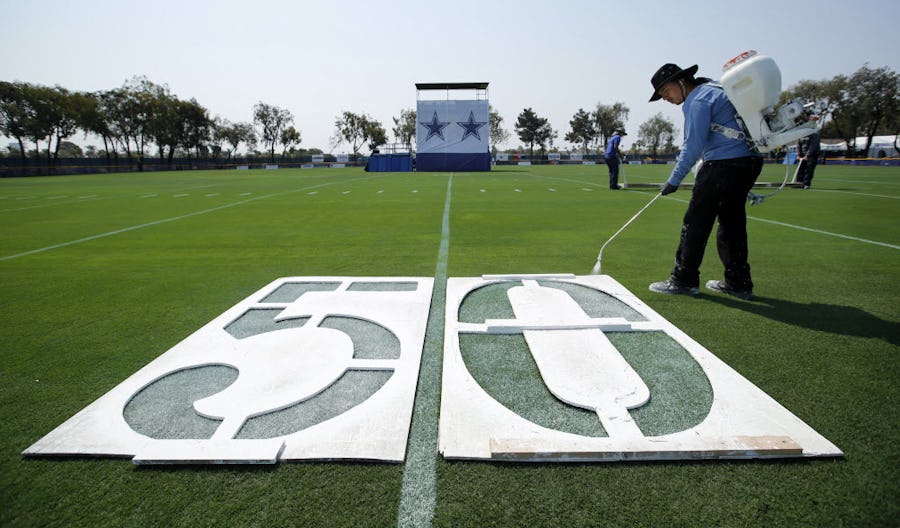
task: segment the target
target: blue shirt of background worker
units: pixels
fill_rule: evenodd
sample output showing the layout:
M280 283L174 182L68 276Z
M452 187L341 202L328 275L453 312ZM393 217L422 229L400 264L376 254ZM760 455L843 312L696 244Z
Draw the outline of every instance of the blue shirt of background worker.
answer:
M616 190L620 189L618 184L619 168L621 153L619 146L621 141L621 137L628 134L620 129L615 129L611 138L608 141L605 153L605 161L609 171L609 186L611 190Z
M678 187L696 163L701 157L704 161L722 160L761 155L751 150L745 141L730 138L719 132L711 130L711 124L715 123L726 128L740 131L741 127L736 120L736 110L720 86L714 83L699 84L688 96L683 104L685 135L684 142L677 158L675 167L668 180L669 185Z
M605 157L609 158L612 157L618 157L619 151L619 145L621 141L621 137L617 129L609 140L606 149L605 153Z

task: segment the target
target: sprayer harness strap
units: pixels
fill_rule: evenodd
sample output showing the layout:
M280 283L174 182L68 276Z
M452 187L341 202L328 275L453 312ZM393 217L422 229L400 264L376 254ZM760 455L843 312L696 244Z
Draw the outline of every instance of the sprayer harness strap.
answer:
M748 135L745 131L728 127L718 123L710 122L710 131L721 134L730 139L742 141L745 141L752 150L755 150L755 144L749 139ZM724 89L720 83L713 81L706 83L710 86L724 90ZM742 118L737 114L735 114L736 121L742 128L744 127Z
M746 140L746 136L744 132L736 129L730 128L720 124L716 123L710 123L710 131L714 132L719 133L731 139L744 141Z

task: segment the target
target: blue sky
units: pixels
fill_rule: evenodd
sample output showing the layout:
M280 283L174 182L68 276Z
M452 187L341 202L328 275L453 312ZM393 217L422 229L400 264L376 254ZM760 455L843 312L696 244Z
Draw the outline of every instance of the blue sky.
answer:
M213 114L234 121L252 121L252 106L260 101L291 110L303 138L302 147L330 150L335 117L345 110L369 114L390 130L401 109L416 107L415 82L488 81L491 105L500 112L512 137L507 146L519 145L512 128L517 115L527 106L551 121L561 144L576 110L623 101L630 110L626 148L641 124L660 111L682 130L680 109L664 102L648 103L651 76L662 63L700 64L699 75L719 78L722 64L743 50L754 49L775 59L782 71L784 89L803 79L825 79L854 72L865 64L900 71L900 38L896 22L897 0L818 1L792 2L761 0L752 3L721 0L659 1L604 1L460 0L455 2L335 0L325 2L204 0L137 2L130 0L0 0L4 23L0 38L0 78L88 91L116 88L135 75L144 75L184 99L195 98ZM72 138L79 144L99 144L99 140Z

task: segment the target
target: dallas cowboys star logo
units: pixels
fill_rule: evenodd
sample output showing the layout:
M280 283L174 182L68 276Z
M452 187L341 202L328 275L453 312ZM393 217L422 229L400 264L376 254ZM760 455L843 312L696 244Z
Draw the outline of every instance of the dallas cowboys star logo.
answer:
M474 115L473 111L471 111L467 122L458 122L456 123L461 126L465 129L462 139L463 141L472 134L480 141L481 140L480 135L478 129L487 124L487 122L479 122L475 121Z
M439 136L442 141L446 141L443 134L443 129L451 123L449 122L443 122L439 121L436 111L435 110L432 120L429 122L420 122L420 124L430 129L426 138L426 142L436 135Z

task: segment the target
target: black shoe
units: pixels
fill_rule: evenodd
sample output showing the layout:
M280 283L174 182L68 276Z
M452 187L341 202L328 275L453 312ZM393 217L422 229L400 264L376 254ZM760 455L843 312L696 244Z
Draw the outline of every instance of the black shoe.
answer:
M735 289L728 285L725 281L715 280L711 280L706 283L706 288L713 291L733 296L747 301L753 297L752 289Z
M694 296L699 295L699 287L695 286L693 287L683 286L674 282L671 278L664 281L656 282L649 285L649 290L657 293L670 294L680 294Z

